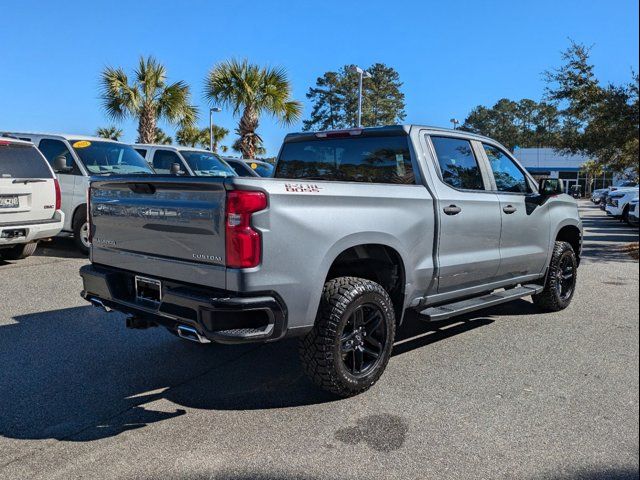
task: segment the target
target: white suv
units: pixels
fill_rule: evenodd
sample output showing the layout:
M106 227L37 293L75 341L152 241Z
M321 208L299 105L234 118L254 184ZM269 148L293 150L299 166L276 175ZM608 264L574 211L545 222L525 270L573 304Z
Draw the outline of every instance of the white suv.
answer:
M145 158L150 166L159 174L177 174L191 176L208 176L223 177L236 176L235 170L231 167L221 158L211 151L197 148L178 146L154 144L134 144L132 146L139 154Z
M34 145L28 142L0 136L0 257L14 260L24 258L34 253L39 240L57 235L63 227L64 215L61 209L61 195L60 186L51 167L43 156Z
M88 253L89 243L88 227L86 221L86 194L90 176L124 175L131 174L154 174L153 170L148 165L132 147L126 144L102 138L78 135L29 133L11 132L9 135L31 142L37 146L57 174L60 183L62 196L62 209L65 214L64 232L73 233L76 245L83 253Z
M634 188L621 188L614 191L608 195L605 209L608 215L612 216L615 218L620 218L629 224L629 214L631 201L638 196L638 187Z

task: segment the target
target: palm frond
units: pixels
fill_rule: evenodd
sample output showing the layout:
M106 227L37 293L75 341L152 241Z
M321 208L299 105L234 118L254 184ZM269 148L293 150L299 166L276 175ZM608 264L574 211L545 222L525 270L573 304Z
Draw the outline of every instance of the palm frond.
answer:
M102 101L102 105L107 115L114 120L121 120L130 115L136 115L139 109L140 103L140 93L136 85L129 85L126 73L120 68L106 67L101 74L100 81L100 98Z

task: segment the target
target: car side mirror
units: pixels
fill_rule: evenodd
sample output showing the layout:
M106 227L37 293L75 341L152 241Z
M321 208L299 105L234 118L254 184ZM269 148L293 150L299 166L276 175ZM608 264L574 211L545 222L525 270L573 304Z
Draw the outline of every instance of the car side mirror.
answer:
M181 167L179 163L175 162L176 163L172 163L170 167L170 174L175 175L180 175L183 173L181 169Z
M551 178L542 178L539 182L539 193L544 196L551 196L560 194L564 193L563 183L561 179Z
M74 169L71 167L67 166L67 160L65 156L64 155L60 155L56 157L55 158L53 162L53 169L55 173L68 173L72 171Z

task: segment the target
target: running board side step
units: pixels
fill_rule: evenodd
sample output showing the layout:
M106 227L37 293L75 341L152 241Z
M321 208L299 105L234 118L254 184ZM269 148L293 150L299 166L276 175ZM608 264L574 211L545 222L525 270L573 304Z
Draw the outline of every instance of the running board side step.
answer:
M477 297L471 298L448 304L428 308L421 311L420 316L428 317L423 320L430 321L438 321L500 304L509 302L520 298L539 293L543 290L544 286L533 284L522 285L522 286L502 291L495 292Z

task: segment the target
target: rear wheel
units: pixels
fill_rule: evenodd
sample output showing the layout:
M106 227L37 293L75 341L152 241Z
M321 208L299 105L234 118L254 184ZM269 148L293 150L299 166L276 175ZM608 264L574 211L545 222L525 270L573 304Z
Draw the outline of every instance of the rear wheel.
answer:
M572 247L568 242L556 241L554 247L553 253L545 283L544 290L539 294L533 295L533 303L543 310L553 312L562 310L568 307L574 295L577 277L577 260L576 255Z
M32 255L35 251L37 246L37 242L30 242L32 243L21 244L14 246L10 248L0 250L0 256L6 259L11 260L16 260L23 259Z
M87 255L89 252L89 231L85 206L79 208L74 217L73 224L74 241L77 247L83 254Z
M369 280L352 277L341 277L329 281L325 284L315 326L300 342L300 354L304 370L314 382L323 389L340 396L345 397L356 395L367 390L380 378L389 360L395 335L395 316L393 306L388 294L380 285Z

